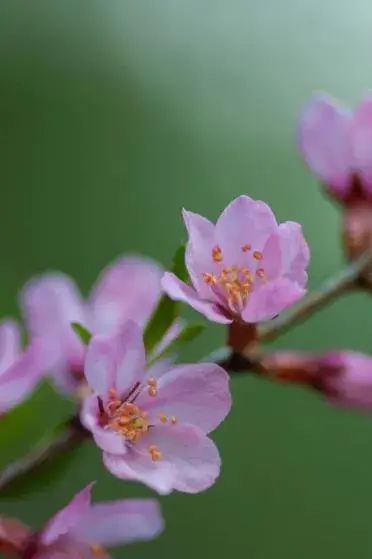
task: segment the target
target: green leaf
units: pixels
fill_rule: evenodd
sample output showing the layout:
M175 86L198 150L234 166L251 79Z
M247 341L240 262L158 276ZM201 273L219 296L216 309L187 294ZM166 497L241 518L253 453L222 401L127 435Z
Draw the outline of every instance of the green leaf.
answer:
M72 322L71 325L73 329L78 336L84 344L85 345L89 345L92 335L86 328L86 327L81 324L77 322Z
M179 303L172 300L165 295L162 296L156 309L145 329L144 336L144 343L146 352L148 355L161 340L174 321L178 317L179 311Z
M172 272L181 280L186 282L189 276L188 273L185 262L185 244L182 244L178 249L175 254L173 258Z
M144 343L147 355L148 353L149 355L156 345L156 344L160 342L172 324L179 315L179 310L180 306L178 302L172 300L167 296L163 294L152 316L145 329L144 336ZM187 270L185 264L185 245L183 244L178 249L173 257L172 272L178 277L183 280L186 280L188 276Z
M180 335L169 344L152 362L156 360L160 359L172 354L177 353L187 344L194 340L198 336L206 330L206 326L202 324L192 324L187 326L181 331Z

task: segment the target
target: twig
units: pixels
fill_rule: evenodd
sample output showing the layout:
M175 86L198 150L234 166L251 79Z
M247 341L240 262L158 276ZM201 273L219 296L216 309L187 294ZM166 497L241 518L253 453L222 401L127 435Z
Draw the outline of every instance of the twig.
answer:
M42 444L32 452L21 458L9 464L0 474L0 492L8 487L16 480L26 474L30 474L46 462L53 459L57 456L79 443L86 438L87 433L82 426L78 418L75 416L69 421L59 435L54 438L52 442Z
M227 373L236 373L244 371L244 372L259 373L261 368L260 363L262 355L257 352L259 351L251 352L250 356L244 356L232 351L229 347L226 346L214 351L202 360L204 362L215 363L224 368Z

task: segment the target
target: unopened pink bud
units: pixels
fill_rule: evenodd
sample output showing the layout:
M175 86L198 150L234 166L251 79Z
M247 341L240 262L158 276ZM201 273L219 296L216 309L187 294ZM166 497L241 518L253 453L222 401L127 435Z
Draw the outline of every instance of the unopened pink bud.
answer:
M321 393L331 403L338 406L368 412L372 412L372 357L364 354L346 351L330 352L320 355L315 355L303 353L279 351L267 355L260 361L264 372L279 381L305 385Z
M355 352L340 351L323 355L319 360L321 379L322 392L333 404L343 407L368 412L372 412L372 357L368 355Z

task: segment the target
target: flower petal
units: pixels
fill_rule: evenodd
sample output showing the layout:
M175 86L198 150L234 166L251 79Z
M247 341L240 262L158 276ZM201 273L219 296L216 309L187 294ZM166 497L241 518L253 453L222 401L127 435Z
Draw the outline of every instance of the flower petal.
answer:
M99 411L97 397L98 396L92 395L83 399L80 414L80 419L83 426L91 432L95 442L102 450L109 453L122 455L126 453L126 442L119 434L109 429L102 428L98 423L98 415Z
M89 484L72 499L69 504L62 509L47 522L42 531L40 537L40 541L45 545L49 545L56 541L61 536L70 532L81 518L84 515L89 511L90 503L90 493L93 484Z
M155 261L138 256L126 256L118 259L103 270L96 285L93 289L90 298L90 308L92 315L92 328L95 333L106 333L121 326L129 319L134 321L143 326L149 319L161 294L161 287L160 283L163 271Z
M103 453L103 461L105 466L112 474L118 478L141 482L163 495L169 494L172 491L176 473L175 469L172 463L164 461L152 461L147 449L143 452L139 452L136 448L132 448L131 453L124 456L120 456L107 453Z
M214 224L207 219L195 213L187 211L183 209L183 219L189 235L185 256L186 266L191 280L195 288L201 297L206 298L210 297L210 290L203 280L202 275L205 272L213 273L216 267L216 265L212 257L212 249L214 245Z
M9 319L7 320L3 320L0 324L0 376L14 363L18 356L20 351L20 330L19 325L14 321Z
M147 449L149 445L156 445L161 454L161 459L154 464L171 463L177 472L173 484L173 488L188 493L197 493L210 487L216 480L220 471L220 459L218 451L212 440L207 437L200 429L190 425L163 425L153 427L147 436L136 445Z
M71 278L61 273L50 273L30 280L23 289L20 296L21 305L27 326L31 336L43 338L55 353L55 367L63 371L75 363L81 365L84 353L84 347L71 327L71 322L75 321L86 324L86 314L84 306L76 285Z
M372 96L370 93L355 110L352 134L353 140L353 153L355 170L359 172L362 178L363 185L372 195L372 109Z
M310 258L310 249L303 236L301 225L297 223L288 221L279 225L279 231L282 259L282 263L281 274L292 281L297 282L302 288L306 287L308 278L306 270L309 264Z
M88 347L85 366L85 371L88 382L92 389L100 395L105 396L110 388L115 388L119 395L123 395L127 390L132 388L135 383L141 378L144 373L146 362L145 352L143 344L142 332L139 326L132 321L127 321L118 332L107 335L98 335L93 337Z
M147 397L141 395L138 399L138 404L148 411L150 417L156 418L158 413L168 416L176 416L178 424L182 423L193 424L206 433L216 428L229 412L231 405L231 398L229 388L229 377L225 371L217 365L212 363L201 363L195 364L179 365L170 370L161 377L158 382L158 395L154 398Z
M86 378L91 389L102 397L106 397L110 388L113 388L114 384L115 371L116 337L105 335L94 335L91 339L87 349L84 370Z
M224 315L216 304L201 299L195 290L180 280L172 273L166 272L162 279L162 287L166 294L172 299L181 301L186 303L212 321L224 324L231 323L231 320Z
M131 389L135 383L143 377L146 366L146 358L144 345L142 331L138 325L132 321L127 321L121 329L116 337L117 341L117 354L116 359L117 365L115 377L115 387L119 395L123 394L127 389Z
M271 280L276 278L279 276L281 267L282 259L281 252L280 239L278 234L272 234L267 240L263 248L262 253L262 260L258 262L258 267L263 269L267 280Z
M252 293L247 305L242 314L243 319L248 323L255 323L271 319L273 318L304 295L307 292L297 284L285 278L279 278L264 285Z
M93 541L103 546L111 547L143 540L148 540L152 539L161 533L164 527L164 522L161 513L159 505L156 500L148 499L128 499L104 503L94 504L87 513L81 519L73 530L73 534L77 539L88 543Z
M350 173L353 163L351 136L351 129L352 115L351 111L337 106L333 100L328 95L318 95L313 98L305 108L300 120L298 133L300 149L306 162L312 171L326 184L342 195L346 193L349 185Z
M4 412L9 410L23 401L31 394L36 385L41 379L47 368L48 362L44 360L45 355L43 351L39 340L34 340L5 372L0 379L0 412Z
M261 251L268 237L277 230L277 223L274 214L267 204L261 201L257 201L252 199L247 196L239 196L226 207L219 218L216 225L215 236L216 243L222 250L223 266L229 266L240 265L250 267L254 261L252 257L253 251ZM241 249L248 244L251 248L251 251L245 252Z
M172 368L174 360L171 356L163 359L159 359L155 361L146 369L146 373L145 378L146 380L151 377L158 379Z

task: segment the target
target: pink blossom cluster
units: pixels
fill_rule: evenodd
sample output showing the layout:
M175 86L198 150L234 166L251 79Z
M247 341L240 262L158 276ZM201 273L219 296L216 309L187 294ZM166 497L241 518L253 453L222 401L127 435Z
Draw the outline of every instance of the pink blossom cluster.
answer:
M118 479L143 483L161 495L177 491L194 494L209 489L220 475L221 459L211 434L228 415L231 405L229 372L215 362L175 363L177 356L163 358L163 350L181 338L187 324L178 318L172 321L150 351L146 351L145 332L163 297L187 304L210 321L225 325L232 350L239 353L242 343L234 344L234 336L254 332L253 338L257 343L261 324L272 320L295 303L300 304L307 291L310 252L300 224L290 221L279 223L268 204L243 195L230 202L215 223L195 213L183 209L183 218L188 236L185 252L186 279L164 270L152 260L138 256L123 256L104 269L88 297L84 299L74 281L63 273L51 272L31 279L20 292L20 307L28 335L28 344L22 350L20 326L13 319L4 319L0 325L0 414L8 413L28 397L43 378L49 377L62 395L76 400L81 428L101 450L105 468ZM298 136L301 149L307 164L345 208L348 245L364 250L372 238L369 209L372 205L372 98L367 97L354 112L338 108L328 96L316 96L301 115ZM6 543L16 555L25 559L48 559L108 557L105 548L133 541L153 538L162 531L163 521L158 504L152 500L130 500L90 505L90 484L37 532L0 516L0 551ZM372 358L352 351L330 351L320 355L284 351L263 354L259 363L260 371L269 371L278 379L302 383L319 391L335 405L372 411ZM91 335L87 345L72 327L74 322L80 325Z

